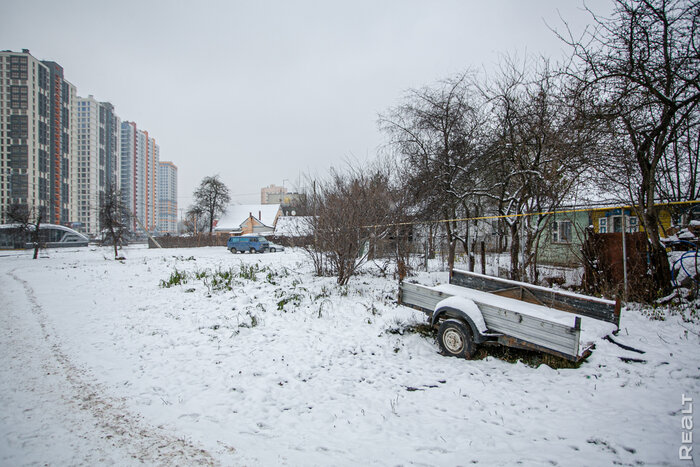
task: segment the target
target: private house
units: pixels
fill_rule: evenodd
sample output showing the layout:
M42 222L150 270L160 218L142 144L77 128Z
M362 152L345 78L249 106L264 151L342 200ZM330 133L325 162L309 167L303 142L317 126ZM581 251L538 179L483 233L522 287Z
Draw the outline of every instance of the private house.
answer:
M275 237L280 237L295 238L313 236L312 220L313 218L309 216L280 216L277 221L274 233Z
M590 225L590 211L568 210L564 212L549 215L547 219L547 225L539 240L538 251L538 263L562 266L576 266L581 264L581 248L585 240L586 228Z
M262 204L258 205L230 205L225 213L217 222L214 231L217 235L240 235L256 233L263 234L270 234L274 232L277 221L282 212L280 204Z
M586 237L586 228L591 228L594 233L606 234L611 233L621 233L624 225L626 233L644 232L643 225L632 207L616 206L594 206L589 208L564 208L561 213L551 214L548 220L549 225L540 239L538 247L538 262L544 264L576 266L581 264L581 249ZM664 237L675 222L687 212L700 207L699 201L697 204L679 205L664 205L660 207L660 221L661 233Z

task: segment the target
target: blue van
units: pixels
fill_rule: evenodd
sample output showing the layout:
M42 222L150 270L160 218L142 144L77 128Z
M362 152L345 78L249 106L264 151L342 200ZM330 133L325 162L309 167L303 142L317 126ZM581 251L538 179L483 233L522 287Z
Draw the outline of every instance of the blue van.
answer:
M248 251L249 253L263 252L269 248L269 243L264 237L256 235L245 235L243 236L232 236L228 239L227 248L231 253L244 252Z

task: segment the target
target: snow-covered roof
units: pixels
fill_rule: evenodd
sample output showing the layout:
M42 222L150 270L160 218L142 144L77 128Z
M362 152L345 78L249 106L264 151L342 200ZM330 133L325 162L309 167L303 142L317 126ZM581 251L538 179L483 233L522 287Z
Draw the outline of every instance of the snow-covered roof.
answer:
M256 219L266 226L274 229L276 216L280 210L280 204L270 204L240 205L232 204L228 206L226 213L218 220L215 230L220 231L238 230L244 222L252 215Z
M311 235L312 233L311 225L310 221L311 217L301 216L281 216L278 220L276 225L274 234L277 236L292 237L297 237Z

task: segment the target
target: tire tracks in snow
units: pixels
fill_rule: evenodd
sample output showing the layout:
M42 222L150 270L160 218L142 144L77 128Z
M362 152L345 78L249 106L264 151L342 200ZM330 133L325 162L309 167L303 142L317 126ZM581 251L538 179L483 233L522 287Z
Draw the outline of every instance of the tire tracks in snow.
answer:
M52 329L31 285L11 271L6 274L22 286L31 310L41 330L40 338L44 340L62 372L73 391L72 398L80 409L93 417L96 421L96 427L102 434L103 438L124 449L138 462L156 465L220 465L208 452L182 437L176 437L159 427L151 426L141 420L140 416L129 413L123 401L112 397L106 396L98 384L89 382L89 374L74 364L62 348L60 340Z

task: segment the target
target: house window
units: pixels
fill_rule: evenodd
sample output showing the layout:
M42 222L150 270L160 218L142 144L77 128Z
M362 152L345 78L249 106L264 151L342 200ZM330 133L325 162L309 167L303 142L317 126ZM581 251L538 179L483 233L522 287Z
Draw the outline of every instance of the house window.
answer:
M637 232L639 231L638 220L638 218L634 216L630 216L628 219L628 232L632 233Z
M625 229L626 233L638 232L638 221L637 217L625 216ZM623 221L622 216L614 216L612 218L614 230L612 230L616 233L621 233L623 229L622 228L622 223Z
M612 216L599 219L599 233L609 233L607 232L621 233L623 222L622 216ZM639 232L639 227L638 218L635 216L625 216L626 232L631 233ZM609 218L611 222L607 222Z
M552 224L552 243L571 243L572 239L572 225L571 221L554 221Z

